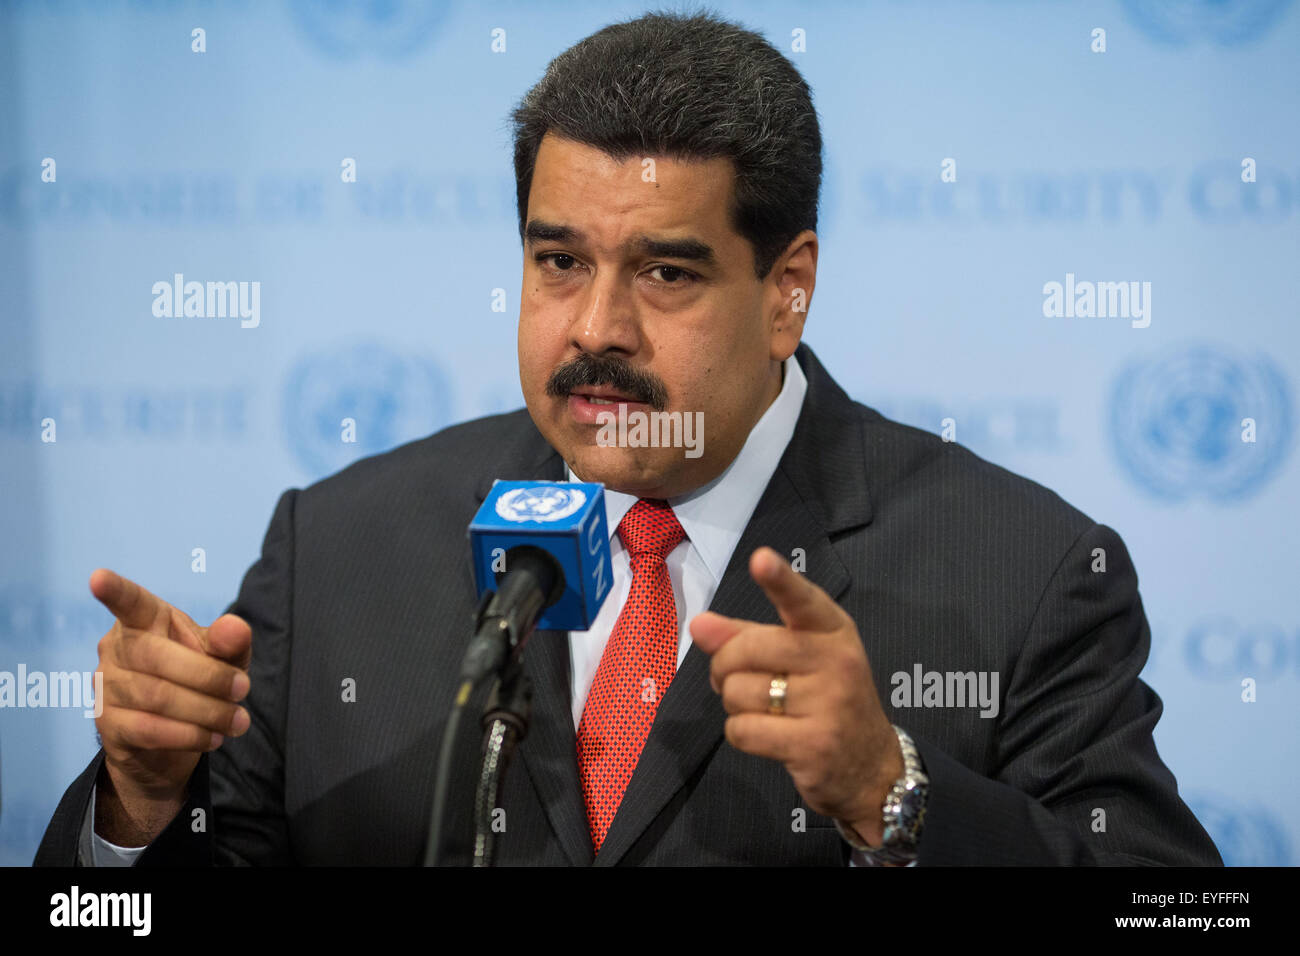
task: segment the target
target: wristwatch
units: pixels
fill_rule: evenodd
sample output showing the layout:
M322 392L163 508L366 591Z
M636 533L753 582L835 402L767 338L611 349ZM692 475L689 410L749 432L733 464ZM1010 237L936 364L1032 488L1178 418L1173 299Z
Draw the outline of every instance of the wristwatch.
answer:
M884 827L882 844L876 848L864 843L852 828L835 819L835 824L841 835L852 847L878 864L895 865L912 863L917 859L920 836L928 798L929 782L920 756L910 736L894 724L904 762L904 773L893 785L886 797L882 809Z

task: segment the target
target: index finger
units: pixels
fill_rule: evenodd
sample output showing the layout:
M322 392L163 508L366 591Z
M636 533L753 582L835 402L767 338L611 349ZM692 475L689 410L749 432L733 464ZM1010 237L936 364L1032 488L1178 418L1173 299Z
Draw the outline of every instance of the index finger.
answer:
M754 580L760 585L788 628L809 631L833 631L844 624L844 612L822 589L796 571L773 549L765 546L754 550L750 560L750 573Z
M169 606L144 588L110 570L102 568L92 573L89 584L92 593L114 616L123 626L141 630L156 630L160 628L164 634L170 619Z

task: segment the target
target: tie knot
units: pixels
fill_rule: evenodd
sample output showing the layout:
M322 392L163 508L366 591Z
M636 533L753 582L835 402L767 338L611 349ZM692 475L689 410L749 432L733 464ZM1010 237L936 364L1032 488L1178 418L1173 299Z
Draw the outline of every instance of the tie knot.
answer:
M618 526L618 534L624 546L635 556L648 553L664 559L685 537L685 533L672 510L666 501L655 499L639 499L626 514Z

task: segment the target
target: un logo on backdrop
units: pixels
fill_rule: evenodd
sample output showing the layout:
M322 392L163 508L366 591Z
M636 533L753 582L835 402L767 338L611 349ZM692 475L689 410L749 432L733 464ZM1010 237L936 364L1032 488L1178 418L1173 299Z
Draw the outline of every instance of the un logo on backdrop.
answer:
M1199 495L1217 501L1241 500L1257 491L1278 469L1289 447L1292 427L1291 401L1285 376L1269 358L1243 359L1209 347L1194 347L1154 359L1131 363L1117 376L1111 397L1110 428L1114 451L1129 476L1152 495L1175 501ZM1255 422L1252 432L1245 419Z
M1291 0L1236 0L1232 3L1221 0L1124 0L1124 5L1130 20L1152 39L1177 46L1204 39L1222 46L1228 46L1250 42L1267 33L1279 19L1279 14L1290 5Z
M1216 794L1194 792L1184 796L1184 800L1213 840L1227 866L1289 866L1292 861L1285 827L1275 815L1258 805L1248 807Z
M299 360L288 376L283 406L288 442L302 467L313 476L329 475L357 459L391 449L398 444L430 434L450 419L449 391L442 371L432 360L397 353L377 345L370 344L311 354Z
M317 0L294 0L292 4L293 18L306 37L320 50L330 56L346 60L368 53L387 60L399 59L423 47L436 31L446 14L446 3L415 0L334 0L325 4Z

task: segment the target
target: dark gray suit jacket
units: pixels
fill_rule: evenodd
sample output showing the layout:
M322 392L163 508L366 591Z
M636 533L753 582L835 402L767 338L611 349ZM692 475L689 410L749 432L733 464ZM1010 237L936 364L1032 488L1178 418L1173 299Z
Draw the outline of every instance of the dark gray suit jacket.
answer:
M932 783L919 864L1222 864L1212 841L1181 800L1151 738L1163 705L1139 678L1151 640L1133 566L1120 538L1047 490L928 433L896 423L847 397L805 345L796 353L809 383L797 428L730 562L711 607L726 615L779 624L774 610L746 572L748 555L762 544L788 556L803 548L807 574L856 620L886 713L915 738ZM249 570L231 610L253 626L251 730L202 759L191 783L189 804L136 864L416 864L424 851L437 748L475 603L465 530L494 478L564 479L565 465L522 410L465 423L354 465L304 490L286 491L276 507L259 561ZM667 694L596 865L655 864L845 865L849 850L829 820L808 810L781 764L740 753L723 740L724 710L708 682L709 658L692 646ZM535 687L533 723L507 783L498 859L503 864L582 865L594 863L576 763L566 634L539 631L528 645L525 664ZM998 717L982 718L977 707L894 707L891 674L922 670L999 673ZM65 794L38 852L36 864L74 865L101 753ZM1092 571L1096 548L1105 549L1105 573ZM194 809L204 809L208 826L196 833ZM342 699L346 679L355 680L355 702Z

